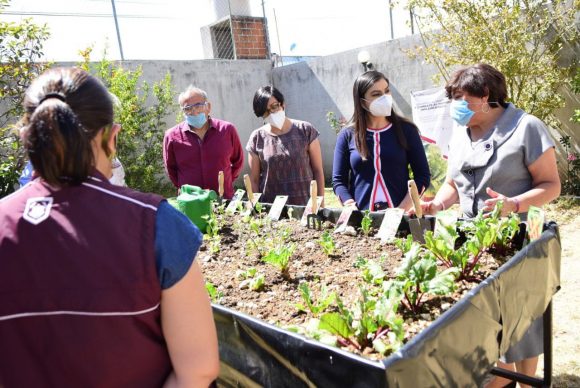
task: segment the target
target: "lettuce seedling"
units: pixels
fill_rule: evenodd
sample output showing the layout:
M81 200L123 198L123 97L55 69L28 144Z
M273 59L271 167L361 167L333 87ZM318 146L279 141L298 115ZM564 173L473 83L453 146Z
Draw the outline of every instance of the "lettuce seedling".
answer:
M381 285L385 279L386 275L382 268L380 264L373 260L366 260L364 264L360 267L362 270L362 276L364 281L369 284L374 285Z
M306 306L300 303L295 304L299 311L306 311L307 309L316 317L323 312L335 301L336 295L334 292L330 293L329 294L325 286L321 286L321 290L320 294L317 298L316 297L317 301L314 300L313 295L309 286L307 282L301 282L298 287L301 294L302 298L306 304Z
M361 229L365 236L369 235L371 231L372 220L370 216L370 211L366 209L363 213L363 217L361 221Z
M405 238L398 238L394 240L394 244L401 250L403 254L407 253L410 250L413 243L413 239L411 234L410 234Z
M329 256L333 255L336 249L335 243L333 238L329 231L327 230L322 233L321 237L318 241L324 252L327 256Z
M293 253L295 249L295 244L281 244L276 246L267 253L262 259L265 262L273 265L278 268L284 277L288 277L289 260Z
M265 286L265 278L263 274L258 273L256 268L252 267L245 271L241 270L237 271L236 276L239 280L243 280L240 284L240 289L248 288L254 291L258 291L262 290Z
M211 282L205 282L205 287L210 297L210 300L215 303L218 303L221 299L223 297L223 293L218 290Z
M211 255L215 255L220 252L221 246L221 240L220 231L222 227L222 222L218 216L220 211L220 206L207 215L203 215L202 218L207 222L206 232L203 239L209 242L209 251Z

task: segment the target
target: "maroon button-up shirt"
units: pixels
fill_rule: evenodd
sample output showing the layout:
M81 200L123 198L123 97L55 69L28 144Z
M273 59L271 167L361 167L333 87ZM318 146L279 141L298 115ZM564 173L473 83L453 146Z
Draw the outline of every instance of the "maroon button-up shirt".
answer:
M244 157L243 151L237 131L234 125L226 121L210 118L210 126L203 139L193 132L185 121L166 131L164 139L163 155L167 173L174 185L179 188L184 184L190 184L206 189L211 189L218 192L218 171L224 171L224 197L230 199L233 195L233 182L238 176L243 166Z

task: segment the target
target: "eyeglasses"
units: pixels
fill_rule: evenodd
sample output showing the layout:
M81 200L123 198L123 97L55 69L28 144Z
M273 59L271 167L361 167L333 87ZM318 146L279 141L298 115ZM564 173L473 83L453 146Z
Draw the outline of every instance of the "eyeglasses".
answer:
M267 115L266 116L270 114L274 113L280 110L282 106L280 103L276 102L277 103L274 103L268 108L266 110Z
M192 104L184 106L181 108L184 113L188 115L200 113L207 104L207 102L204 102L200 103Z

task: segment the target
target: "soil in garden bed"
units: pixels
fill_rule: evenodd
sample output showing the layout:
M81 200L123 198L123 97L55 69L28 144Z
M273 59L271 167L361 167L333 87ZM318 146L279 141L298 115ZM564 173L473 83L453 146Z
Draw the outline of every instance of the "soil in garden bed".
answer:
M392 279L402 262L402 251L393 244L383 244L371 234L367 237L359 229L356 236L332 233L335 226L330 223L323 223L323 229L331 232L336 251L330 255L325 254L320 243L322 231L305 228L296 220L285 219L266 225L271 236L283 234L288 235L287 244L295 247L291 257L287 274L283 275L278 268L261 260L255 245L264 246L264 240L258 239L252 242L248 237L250 225L238 215L224 216L221 221L219 252L210 253L209 241L205 241L198 256L206 281L216 287L219 295L213 302L281 327L302 325L314 317L310 312L299 311L296 304L305 304L298 287L301 282L308 282L313 293L319 296L322 285L330 292L334 292L349 306L360 297L358 286L362 282L361 271L355 264L360 257L378 262L387 276ZM471 289L497 269L500 264L490 254L485 254L472 280L457 282L457 289L452 295L444 297L427 297L419 313L414 314L399 307L399 312L405 320L404 328L406 333L405 342L421 331ZM254 267L257 272L264 275L265 283L262 291L255 291L247 287L241 288L242 281L237 274ZM368 348L363 356L373 359L384 358Z

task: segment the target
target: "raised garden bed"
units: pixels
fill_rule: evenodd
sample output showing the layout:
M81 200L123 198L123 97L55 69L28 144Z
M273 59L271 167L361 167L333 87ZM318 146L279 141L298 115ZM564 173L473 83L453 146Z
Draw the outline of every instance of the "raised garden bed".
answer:
M296 220L283 220L271 225L256 224L257 217L243 221L239 217L227 217L234 222L221 224L219 249L209 239L199 257L207 280L213 284L214 314L218 333L222 366L219 383L228 386L439 386L480 384L499 356L521 337L533 319L542 315L559 285L560 245L556 225L548 224L541 238L524 247L500 267L498 261L488 255L481 258L477 269L456 284L454 291L443 296L425 293L415 312L400 306L394 312L400 317L403 333L384 335L385 339L397 337L404 344L394 352L389 349L378 352L371 344L365 347L339 340L335 347L281 328L290 326L311 336L312 319L321 319L325 312L314 313L304 305L302 312L296 305L305 303L299 285L308 284L314 307L321 307L321 290L326 289L326 295L335 292L345 306L355 305L360 298L356 277L366 268L367 278L377 277L376 268L361 267L361 263L378 263L386 279L396 278L403 259L402 251L393 245L383 245L359 232L357 237L331 234L335 251L324 254L322 232L303 228ZM286 272L259 260L269 242L251 236L251 228L271 228L271 237L290 235L283 245L292 247L292 256ZM337 222L339 210L324 209L319 213L330 223ZM257 275L265 276L259 291L252 290ZM370 214L374 227L380 224L382 213ZM409 233L405 217L400 225L399 236ZM300 217L304 208L290 207L294 217ZM350 221L355 226L359 226L362 216L359 212ZM336 312L337 308L330 305L326 312Z

